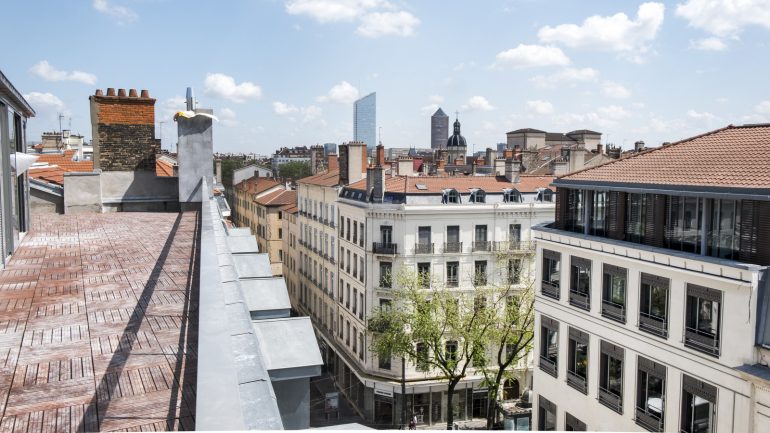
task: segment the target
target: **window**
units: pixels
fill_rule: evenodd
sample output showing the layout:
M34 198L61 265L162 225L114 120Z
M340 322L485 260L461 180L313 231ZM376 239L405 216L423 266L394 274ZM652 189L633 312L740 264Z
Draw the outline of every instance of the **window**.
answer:
M476 225L474 229L474 236L473 251L490 251L490 244L487 239L487 235L488 233L487 229L487 225Z
M418 263L417 266L418 277L420 286L424 288L429 288L431 281L431 265L428 261L427 263Z
M472 203L485 203L485 200L486 196L485 191L484 191L480 189L472 189L470 195L469 202Z
M560 253L545 249L543 249L542 282L542 294L558 300L560 297Z
M359 332L359 359L363 361L364 359L364 350L365 346L364 339L364 335L362 331L360 334Z
M353 337L352 338L353 342L352 346L352 350L355 354L358 350L358 345L357 330L354 326L352 332Z
M341 314L339 317L339 336L341 340L344 337L343 332L344 329L342 325L343 323L343 317Z
M556 431L556 423L557 409L556 405L539 395L538 406L538 431Z
M591 264L590 260L574 256L571 256L570 277L570 295L569 300L571 305L590 311L590 288Z
M588 334L579 330L573 328L569 328L569 336L567 382L572 387L587 395L588 365L588 354L589 338Z
M392 263L388 262L380 262L380 287L385 288L392 288Z
M416 369L419 371L429 371L430 368L429 363L429 350L427 344L421 342L416 344L416 352L417 356Z
M417 244L415 250L415 254L433 254L431 239L431 226L419 226L418 229Z
M717 391L716 387L691 377L687 375L683 375L682 411L681 414L681 433L713 433L715 430L715 423Z
M364 229L364 225L363 223L359 223L359 246L364 247L365 243Z
M283 218L282 211L278 211L277 215L279 220L282 220Z
M711 256L736 260L738 258L741 215L739 201L713 199L711 207L711 222L710 226L711 230L708 237L708 255Z
M358 313L359 319L363 319L365 307L364 293L362 292L360 293L359 294L359 302L360 300Z
M357 313L358 309L358 290L355 288L353 288L353 293L352 297L353 305L352 311L354 315Z
M624 268L604 263L603 268L602 310L602 315L607 318L623 323L625 323L626 317L626 292L627 270Z
M720 291L693 284L687 284L686 313L685 345L708 354L719 356L720 352L720 331L722 295Z
M517 248L521 240L521 224L509 224L509 243L511 244L511 248Z
M446 242L444 250L445 253L457 253L461 252L460 231L459 226L447 226L447 235Z
M351 233L351 227L350 229L351 220L348 218L346 218L346 240L350 241Z
M516 189L505 189L504 192L503 197L503 201L506 203L518 203L522 202L522 200L520 192Z
M623 399L623 375L624 349L620 347L601 340L600 345L600 350L599 391L598 395L600 403L621 414L623 413L622 403Z
M278 231L278 239L283 239L283 232L282 228L279 228Z
M355 253L353 253L352 262L353 268L353 272L352 274L354 278L357 278L358 274L358 255Z
M445 342L445 359L450 360L457 361L457 355L458 345L457 341L452 340Z
M349 283L346 283L346 297L345 302L346 308L350 308L351 291L351 287Z
M380 226L380 238L383 245L388 245L392 244L392 226Z
M446 279L446 283L447 287L458 287L459 283L459 262L446 262L446 273L447 271Z
M587 425L572 415L566 412L565 419L565 431L587 431Z
M596 236L606 236L608 232L608 225L609 221L608 216L608 207L609 193L596 191L592 193L592 205L590 221L589 233Z
M358 226L355 221L354 223L353 221L353 233L352 242L355 244L359 243L358 242Z
M391 368L391 357L392 357L391 353L384 353L378 355L378 367L381 369L386 370L390 370Z
M639 355L638 360L637 391L636 406L636 423L641 426L651 431L663 431L664 424L666 368L660 364L640 356Z
M364 272L364 259L365 258L361 257L359 259L360 266L359 271L359 281L364 282L365 277Z
M508 284L518 284L521 279L522 263L522 259L508 259L507 272L508 270L507 276Z
M457 190L453 189L444 190L442 196L442 204L458 204L461 202L460 195Z
M350 321L346 321L345 334L346 344L349 348L350 346Z
M557 378L558 358L558 334L559 322L541 315L541 329L540 352L540 360L539 365L541 369Z
M474 286L482 286L487 284L487 261L475 261L474 266Z
M668 315L669 279L644 273L641 273L640 307L639 328L644 331L666 338L668 334Z
M570 189L567 192L567 213L566 230L582 233L585 227L585 200L586 192L582 190Z
M553 202L553 191L549 189L545 188L539 190L536 197L536 201L543 202Z
M632 194L627 194L626 215L626 240L631 242L640 243L644 243L644 232L646 221L647 197L643 194Z

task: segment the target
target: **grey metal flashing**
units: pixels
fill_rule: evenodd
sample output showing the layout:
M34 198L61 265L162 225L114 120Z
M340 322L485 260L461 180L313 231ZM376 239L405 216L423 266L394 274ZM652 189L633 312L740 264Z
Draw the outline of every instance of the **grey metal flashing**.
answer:
M242 279L249 278L265 278L272 277L272 272L269 260L266 254L236 254L232 258L238 277Z
M619 182L576 180L557 178L550 184L556 187L589 189L587 190L620 191L634 193L645 193L727 199L745 199L770 201L770 188L749 188L727 187L684 185L654 184Z
M23 96L13 85L0 69L0 95L4 95L14 106L14 110L21 110L26 117L34 117L36 113L32 107Z
M37 179L30 178L30 187L37 190L60 197L63 197L64 190L62 186L41 181Z
M244 236L251 237L253 236L249 228L242 227L240 228L231 228L227 229L227 232L228 238L238 236Z
M196 414L196 430L244 430L248 429L269 430L283 429L280 411L255 333L251 325L250 316L238 283L233 256L229 251L222 216L204 176L202 183L203 194L202 207L200 300L199 315L199 351Z
M759 272L769 268L767 266L745 263L709 256L690 253L642 244L574 232L557 229L552 227L547 227L554 222L545 222L532 226L533 231L572 237L583 240L597 242L659 254L664 254L688 260L696 260L722 266L725 266L743 270Z
M232 254L255 253L259 253L259 246L256 240L253 236L228 236L227 239L228 246Z
M284 279L280 277L256 280L244 280L240 283L246 306L251 314L252 319L259 318L271 318L288 317L290 314L291 305L286 284Z
M323 363L311 321L309 317L295 317L288 318L253 321L252 325L265 358L266 367L270 374L272 380L284 380L317 376L321 374L320 368ZM291 334L291 338L285 337Z

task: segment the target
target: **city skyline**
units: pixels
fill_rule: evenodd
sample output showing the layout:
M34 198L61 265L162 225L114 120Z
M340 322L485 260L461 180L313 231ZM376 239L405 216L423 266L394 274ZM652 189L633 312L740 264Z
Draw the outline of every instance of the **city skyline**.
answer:
M164 121L164 148L170 148L176 139L170 116L181 107L185 87L195 87L201 106L212 107L221 122L217 151L269 153L277 147L348 141L353 138L352 103L361 96L377 90L380 96L378 121L386 147L430 147L430 116L439 105L447 112L460 111L470 149L479 150L503 141L505 132L524 127L560 131L588 128L604 131L604 140L629 148L638 139L656 145L729 124L767 122L770 118L770 96L752 84L764 80L759 74L770 66L768 35L767 0L748 1L741 10L720 7L720 2L692 0L657 3L630 2L616 3L497 1L475 9L467 3L297 0L228 3L227 9L215 4L183 8L176 2L99 1L76 3L16 2L6 5L9 32L29 35L24 41L7 47L8 57L15 60L4 71L40 114L29 124L29 140L38 140L41 132L58 129L58 112L64 113L63 127L72 116L72 129L90 138L87 97L97 88L146 88L158 101L158 121ZM48 29L77 18L90 24L51 37ZM173 64L184 58L185 75L175 74ZM203 37L195 37L203 27L212 30ZM307 64L319 66L308 74ZM482 22L484 32L473 30Z

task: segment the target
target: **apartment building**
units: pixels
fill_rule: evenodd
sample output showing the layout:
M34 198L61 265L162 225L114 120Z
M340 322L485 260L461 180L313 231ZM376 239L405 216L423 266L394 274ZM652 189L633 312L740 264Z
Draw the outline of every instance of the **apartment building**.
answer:
M392 300L393 275L402 267L429 273L438 284L454 287L459 291L471 291L479 284L473 279L483 273L491 284L507 283L512 272L522 275L527 273L533 253L530 226L554 219L553 192L548 188L553 178L520 175L517 161L508 161L507 176L416 176L411 161L398 161L390 171L384 167L384 149L378 145L376 166L364 169L362 158L366 148L361 144L341 145L338 178L329 172L301 180L298 191L300 214L302 295L299 309L311 312L327 366L343 391L367 420L383 427L400 423L401 397L401 359L380 359L370 351L366 325L372 310ZM405 367L407 411L416 415L420 424L446 423L447 407L446 384L436 371L423 371L408 363ZM480 375L473 372L457 388L453 408L456 420L485 416L487 393ZM525 363L518 366L520 375L513 388L530 386ZM498 263L501 251L508 257L516 257L515 263Z
M768 365L770 334L767 320L770 306L768 269L770 254L770 124L728 127L557 178L556 222L535 227L537 262L536 329L534 387L534 426L540 430L728 432L770 432L770 369Z
M299 209L296 203L282 206L283 216L281 220L284 235L282 240L283 258L283 274L289 294L291 305L296 307L299 303L300 283L299 267L300 255L299 250L300 246L298 237L299 233Z

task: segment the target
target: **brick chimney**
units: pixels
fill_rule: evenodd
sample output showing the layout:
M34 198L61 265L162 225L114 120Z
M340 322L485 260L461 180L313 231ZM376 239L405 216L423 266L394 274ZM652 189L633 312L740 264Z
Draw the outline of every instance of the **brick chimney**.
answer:
M596 150L597 152L597 154L603 154L603 145L601 144L597 144Z
M513 158L513 150L511 149L505 149L503 152L503 158L507 160Z
M340 185L347 185L355 182L363 178L366 169L368 165L368 159L366 153L366 147L365 143L359 142L350 142L339 146L339 173Z
M376 160L375 165L379 167L384 167L385 163L385 152L384 147L381 143L376 146Z
M330 152L327 156L327 167L329 172L339 170L338 159L337 154L332 152Z
M442 171L446 168L445 167L446 161L443 159L439 159L437 162L437 170Z
M521 166L521 162L512 158L506 160L505 165L505 176L508 181L514 183L518 183L520 179L520 172Z
M100 89L89 97L94 154L93 158L94 168L104 171L134 171L138 170L155 171L156 155L160 153L160 140L155 139L155 99L151 98L146 90L142 90L140 98L136 94L136 90L131 89L127 97L125 89L119 89L117 96L114 88L107 88L106 97Z
M366 184L367 182L367 194L372 194L367 198L374 203L382 203L385 190L385 171L384 167L379 165L367 169Z

